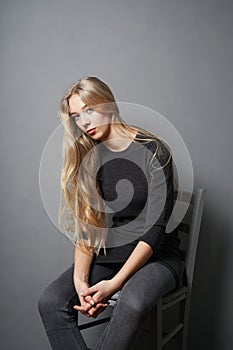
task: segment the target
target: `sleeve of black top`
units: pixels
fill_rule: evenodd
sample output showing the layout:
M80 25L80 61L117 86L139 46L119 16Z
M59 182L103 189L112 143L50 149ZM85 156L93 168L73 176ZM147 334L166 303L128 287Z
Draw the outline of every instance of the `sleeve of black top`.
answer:
M152 174L149 181L148 188L148 197L146 211L146 217L144 229L144 233L139 239L139 241L143 241L150 245L153 250L154 254L159 247L161 239L165 233L166 226L171 214L173 206L173 175L172 158L169 151L166 147L162 146L161 150L158 155L154 158L152 165ZM164 166L162 170L160 166Z

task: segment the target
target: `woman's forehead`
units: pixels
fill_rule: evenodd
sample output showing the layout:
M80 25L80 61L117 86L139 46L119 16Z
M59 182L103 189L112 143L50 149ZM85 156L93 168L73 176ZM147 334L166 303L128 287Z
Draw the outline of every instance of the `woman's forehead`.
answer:
M80 113L82 109L86 107L86 104L83 102L78 94L74 94L69 98L68 102L70 111L70 113L75 113L73 112Z

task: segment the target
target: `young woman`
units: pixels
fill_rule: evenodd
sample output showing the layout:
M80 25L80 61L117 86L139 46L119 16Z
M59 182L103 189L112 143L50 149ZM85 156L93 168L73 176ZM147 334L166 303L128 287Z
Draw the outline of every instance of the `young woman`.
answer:
M75 350L88 348L78 327L78 311L88 317L96 318L107 306L111 296L121 289L121 292L109 322L95 347L95 350L130 350L135 342L143 321L154 307L160 297L175 289L182 284L184 266L179 248L180 241L177 230L167 233L166 226L173 208L173 160L168 146L160 139L148 131L125 123L121 116L113 95L109 87L97 77L85 77L72 85L62 99L60 107L60 112L64 127L64 161L61 179L61 186L65 204L61 210L60 217L68 209L64 230L72 236L75 244L74 253L74 263L56 279L45 288L38 301L38 309L52 349L57 350ZM106 202L111 211L106 211ZM107 222L111 217L112 225Z

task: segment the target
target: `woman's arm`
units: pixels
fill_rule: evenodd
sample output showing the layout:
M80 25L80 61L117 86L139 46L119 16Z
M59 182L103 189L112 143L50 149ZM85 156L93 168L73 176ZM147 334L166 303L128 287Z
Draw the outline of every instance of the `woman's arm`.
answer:
M76 291L79 297L80 303L83 307L82 312L87 315L87 311L88 311L93 303L90 297L86 298L86 300L85 301L81 295L81 293L89 287L88 280L91 263L93 259L93 253L91 249L89 250L85 249L85 251L82 250L79 243L76 242L74 250L74 265L73 280Z
M147 243L142 241L143 242L139 242L123 266L113 278L109 280L103 280L99 282L82 293L82 295L85 299L91 296L95 302L105 302L115 293L123 286L127 279L129 279L131 275L135 273L141 266L143 266L153 253L152 249ZM90 310L88 314L92 315L92 310Z
M149 183L149 192L145 225L145 233L140 237L137 245L121 269L112 279L113 285L118 289L120 289L128 278L142 266L143 266L153 253L156 253L162 238L165 233L166 226L172 211L173 203L173 181L172 158L167 148L161 144L160 151L152 164L156 167L152 171L151 177Z
M85 252L81 250L80 244L76 243L75 245L74 252L74 276L77 281L84 282L88 283L88 280L90 268L93 258L94 254L94 248L86 249Z
M153 253L152 249L146 242L142 241L137 244L137 245L123 266L118 272L111 280L114 289L118 290L121 289L124 284L128 278L136 272L139 268L143 266Z
M73 279L76 291L79 297L80 302L81 306L76 308L81 311L80 312L89 317L90 315L88 311L92 310L92 315L97 316L99 311L105 308L108 304L99 303L93 307L94 302L91 296L85 298L80 294L84 291L89 287L88 280L90 269L94 254L94 248L85 248L84 251L80 248L80 244L76 243L74 250L74 268Z

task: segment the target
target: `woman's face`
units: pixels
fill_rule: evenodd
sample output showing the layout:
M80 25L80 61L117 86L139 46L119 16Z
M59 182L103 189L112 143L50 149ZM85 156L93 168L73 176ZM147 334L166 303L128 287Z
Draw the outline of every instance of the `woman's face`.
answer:
M92 139L96 140L100 140L102 141L108 139L111 129L111 117L109 113L99 113L92 108L85 105L78 94L74 94L69 98L70 117L74 118L75 123L81 130L89 135Z

